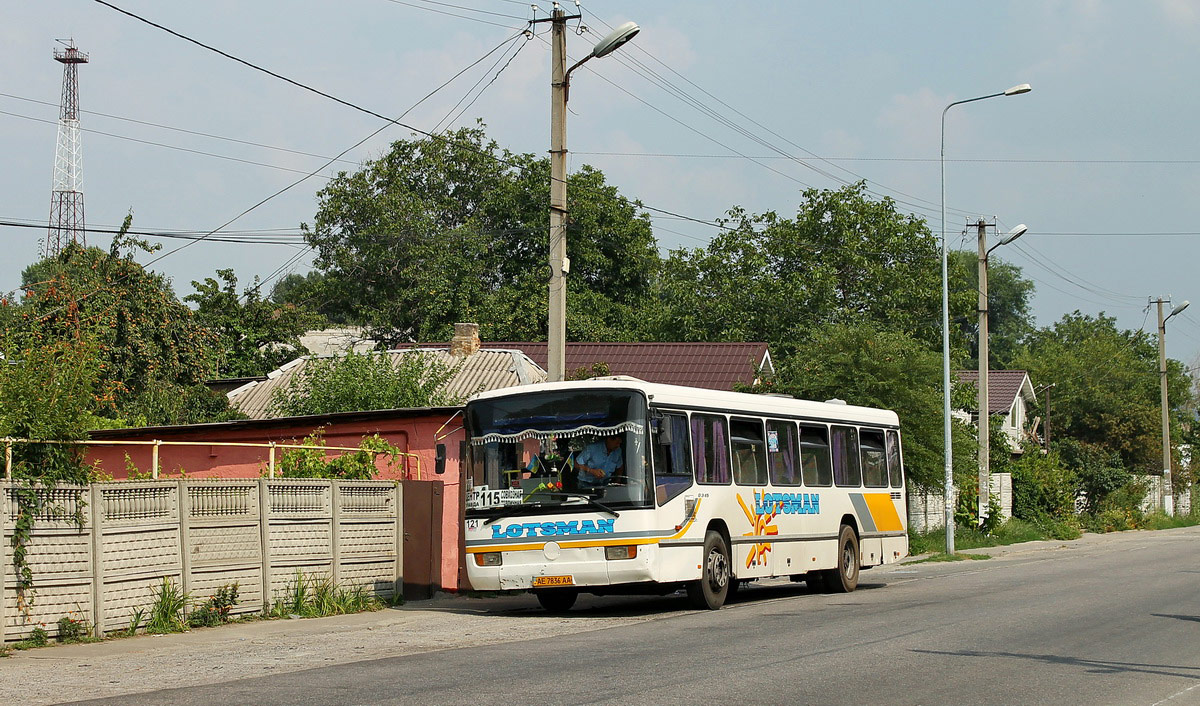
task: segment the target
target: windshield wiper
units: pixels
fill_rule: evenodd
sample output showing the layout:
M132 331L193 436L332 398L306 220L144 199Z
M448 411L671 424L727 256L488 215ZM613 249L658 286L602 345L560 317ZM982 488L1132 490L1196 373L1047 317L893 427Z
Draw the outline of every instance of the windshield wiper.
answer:
M594 507L615 517L619 517L619 513L605 504L600 502L588 494L573 492L560 492L536 491L533 495L584 499L585 505ZM484 522L485 526L505 518L515 516L528 509L546 507L540 502L523 502L516 505L510 506L495 514L488 517Z
M555 491L553 492L544 492L543 494L552 496L574 498L579 498L585 500L585 504L599 509L615 517L619 517L619 513L611 508L595 499L593 496L584 493Z
M527 502L523 502L504 508L495 514L488 517L483 523L485 526L504 518L511 517L519 514L525 510L536 507L542 507L541 503Z

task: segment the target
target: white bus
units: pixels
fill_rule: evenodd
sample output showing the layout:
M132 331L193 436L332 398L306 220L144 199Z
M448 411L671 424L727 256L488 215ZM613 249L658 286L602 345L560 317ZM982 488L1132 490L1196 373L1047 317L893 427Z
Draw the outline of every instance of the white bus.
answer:
M533 385L478 394L466 404L469 490L465 518L466 570L475 590L532 590L548 611L568 611L579 593L670 593L684 586L694 606L717 610L742 581L786 576L821 591L850 592L857 587L860 568L895 562L908 554L906 502L898 416L892 411L848 405L648 383L625 376Z

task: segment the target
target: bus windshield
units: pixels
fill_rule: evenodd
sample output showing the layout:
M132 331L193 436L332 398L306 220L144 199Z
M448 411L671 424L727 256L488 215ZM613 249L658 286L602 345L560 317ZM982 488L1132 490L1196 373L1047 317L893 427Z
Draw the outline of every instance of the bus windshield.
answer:
M640 393L620 390L575 390L560 392L544 392L473 401L467 404L466 417L472 483L466 506L469 514L489 515L497 509L516 506L551 507L558 513L568 508L595 511L597 502L608 508L644 507L651 503L652 484L647 482L649 470L646 460L646 400Z

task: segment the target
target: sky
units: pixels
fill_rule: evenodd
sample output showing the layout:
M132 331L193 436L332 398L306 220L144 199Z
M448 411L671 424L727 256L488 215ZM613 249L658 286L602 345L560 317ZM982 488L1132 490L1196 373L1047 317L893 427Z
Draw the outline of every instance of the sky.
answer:
M1200 4L1190 0L926 2L797 2L762 4L592 0L568 37L568 55L581 59L612 26L635 20L642 32L619 52L591 61L573 73L568 131L569 169L591 163L626 195L688 219L655 214L653 231L663 249L703 246L719 231L709 223L732 207L794 215L803 191L866 180L869 191L941 229L940 120L946 105L1029 82L1032 92L956 106L945 116L946 229L951 247L976 247L962 231L981 217L996 224L992 240L1022 222L1030 229L1020 240L993 251L992 258L1018 265L1037 287L1031 307L1039 326L1074 311L1115 316L1119 327L1156 331L1151 298L1199 299L1200 226L1186 214L1200 188L1200 153L1192 126L1200 110ZM232 267L243 283L307 271L313 258L297 234L317 210L317 192L340 170L352 170L413 132L245 66L92 0L64 0L52 3L6 3L0 35L0 221L38 227L1 226L0 293L19 287L21 271L38 258L49 210L63 69L51 53L70 37L91 60L79 69L86 226L113 229L131 212L135 231L207 233L220 227L251 243L152 237L164 250L138 259L170 278L179 297L193 292L191 282ZM182 3L111 0L112 5L258 66L419 130L433 132L483 121L491 138L512 151L544 154L549 148L549 39L544 22L525 39L534 0L318 0ZM1190 365L1200 364L1199 305L1167 323L1167 354ZM111 235L89 232L88 243L107 247ZM535 16L546 18L552 3L540 1Z

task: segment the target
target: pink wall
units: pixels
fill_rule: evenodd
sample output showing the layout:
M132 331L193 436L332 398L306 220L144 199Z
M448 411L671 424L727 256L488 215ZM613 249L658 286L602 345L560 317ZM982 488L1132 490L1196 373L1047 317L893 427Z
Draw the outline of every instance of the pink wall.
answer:
M438 411L419 415L390 416L382 415L343 421L335 417L321 421L326 445L357 447L363 437L377 433L411 456L404 457L395 470L385 470L387 459L379 458L380 479L440 480L444 483L443 496L441 583L443 590L457 591L460 550L460 444L464 439L460 416L446 425L441 434L450 433L438 442L436 434L453 412ZM121 440L147 440L203 442L299 443L315 429L312 419L277 419L272 424L246 423L215 424L154 429L109 430L93 433L94 440L112 441L113 446L87 446L87 461L118 480L127 478L126 457L144 474L152 468L152 446L122 444ZM180 477L180 468L190 477L255 478L267 475L269 449L265 448L204 446L159 446L159 478ZM445 474L435 474L436 443L446 444L447 458ZM277 460L284 450L276 449Z

